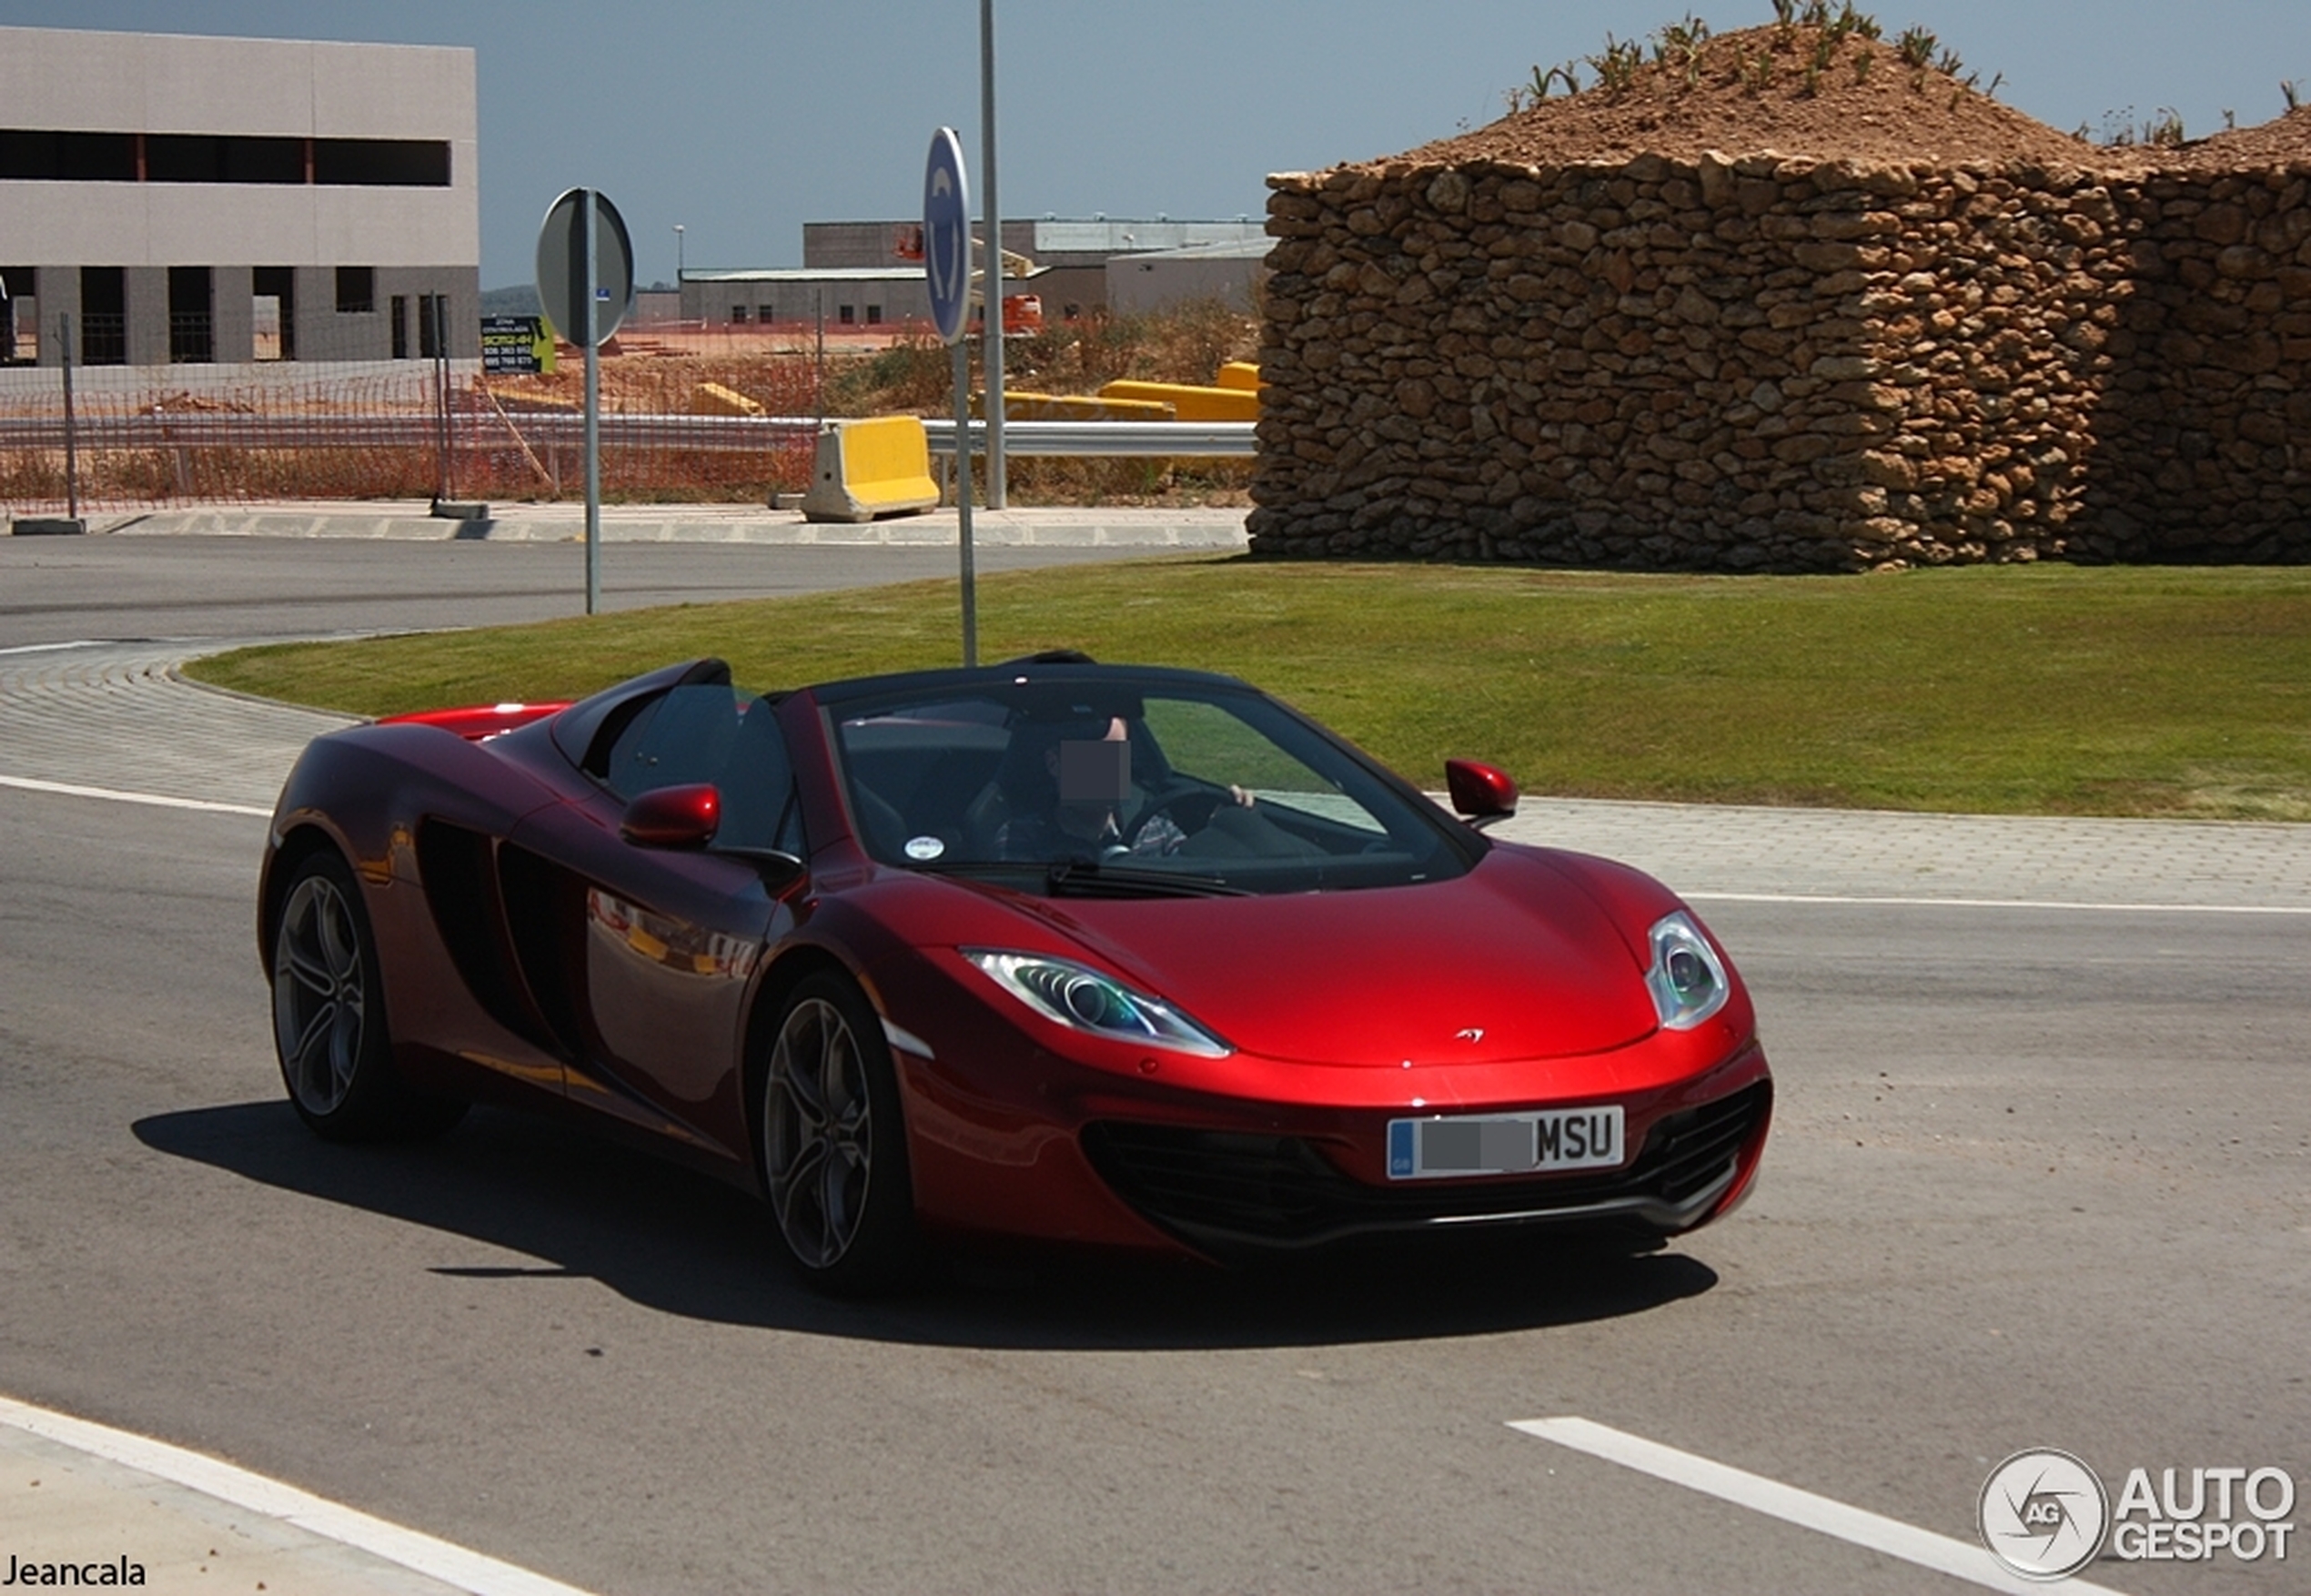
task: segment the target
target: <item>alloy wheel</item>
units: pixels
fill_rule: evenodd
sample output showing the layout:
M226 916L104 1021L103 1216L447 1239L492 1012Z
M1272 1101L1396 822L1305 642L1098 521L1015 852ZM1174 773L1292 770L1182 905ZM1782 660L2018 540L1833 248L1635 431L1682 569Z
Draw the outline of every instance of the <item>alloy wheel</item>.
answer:
M770 1062L764 1139L771 1202L787 1245L805 1268L825 1269L839 1262L856 1238L866 1207L872 1171L872 1120L867 1065L851 1025L833 1003L811 996L796 1004L785 1015Z
M338 885L318 872L298 882L284 905L276 944L274 1001L278 1041L289 1086L308 1113L326 1116L338 1109L352 1088L362 1055L368 999L358 923Z

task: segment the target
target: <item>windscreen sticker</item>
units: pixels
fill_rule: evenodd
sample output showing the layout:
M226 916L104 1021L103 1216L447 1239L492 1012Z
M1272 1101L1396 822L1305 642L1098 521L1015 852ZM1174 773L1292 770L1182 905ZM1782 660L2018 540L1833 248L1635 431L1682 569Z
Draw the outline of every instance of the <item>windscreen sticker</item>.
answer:
M908 840L904 844L904 853L913 860L928 862L938 858L945 852L945 843L936 836L918 835Z

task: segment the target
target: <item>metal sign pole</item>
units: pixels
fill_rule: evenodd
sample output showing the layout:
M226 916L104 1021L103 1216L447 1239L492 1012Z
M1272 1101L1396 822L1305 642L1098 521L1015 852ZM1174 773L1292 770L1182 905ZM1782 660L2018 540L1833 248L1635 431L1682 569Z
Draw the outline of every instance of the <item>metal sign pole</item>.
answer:
M996 116L993 0L981 0L982 154L984 171L984 223L986 257L983 282L983 330L987 432L987 502L990 509L1002 511L1007 505L1007 476L1004 441L1004 422L1003 254L1000 210L997 197Z
M445 295L431 296L429 318L435 355L434 369L437 405L438 491L436 508L451 498L451 441L449 414L449 384L446 334Z
M634 251L631 237L617 207L604 195L589 187L571 187L554 200L539 232L537 268L540 300L559 328L581 347L584 371L583 427L586 512L586 613L600 611L600 407L599 347L618 330L632 300Z
M596 614L600 607L600 489L599 409L599 247L597 196L590 187L582 191L581 203L584 258L584 424L586 514L586 613Z
M966 173L959 142L953 129L942 126L933 136L925 168L923 235L926 288L934 327L952 352L954 396L959 558L964 665L976 666L975 588L970 454L968 333L972 247Z
M58 318L59 341L62 372L64 410L66 466L69 517L76 521L79 518L76 458L76 436L73 375L74 360L72 318L70 312L61 312Z
M972 474L969 429L968 399L969 355L967 340L959 339L952 346L956 426L956 472L964 664L967 669L977 665L974 555L972 514Z

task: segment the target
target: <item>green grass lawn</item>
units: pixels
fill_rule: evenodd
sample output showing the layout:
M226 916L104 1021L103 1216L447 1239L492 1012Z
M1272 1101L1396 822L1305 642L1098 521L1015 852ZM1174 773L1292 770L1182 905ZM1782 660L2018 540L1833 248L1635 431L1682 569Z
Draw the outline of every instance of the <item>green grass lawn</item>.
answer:
M1958 811L2311 820L2311 570L2004 567L1818 578L1653 576L1406 564L1306 564L1192 556L983 578L978 586L982 659L1076 646L1103 660L1189 665L1239 675L1301 706L1423 784L1440 787L1442 760L1463 754L1500 763L1534 793ZM951 581L786 599L635 611L523 627L243 651L193 665L199 680L294 702L373 714L456 703L576 696L674 659L716 653L758 689L959 662L958 591Z

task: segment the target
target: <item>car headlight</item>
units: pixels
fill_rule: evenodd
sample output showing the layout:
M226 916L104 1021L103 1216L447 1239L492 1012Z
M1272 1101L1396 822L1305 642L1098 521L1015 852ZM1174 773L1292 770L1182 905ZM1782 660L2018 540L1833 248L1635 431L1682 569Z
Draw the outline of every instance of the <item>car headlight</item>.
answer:
M966 948L962 955L1032 1010L1057 1023L1109 1039L1211 1057L1226 1056L1233 1048L1169 1005L1086 966L1045 955Z
M1689 914L1680 911L1659 920L1648 933L1652 958L1645 978L1663 1028L1673 1030L1690 1029L1718 1012L1731 997L1731 980L1722 961Z

